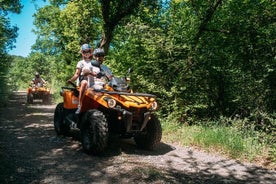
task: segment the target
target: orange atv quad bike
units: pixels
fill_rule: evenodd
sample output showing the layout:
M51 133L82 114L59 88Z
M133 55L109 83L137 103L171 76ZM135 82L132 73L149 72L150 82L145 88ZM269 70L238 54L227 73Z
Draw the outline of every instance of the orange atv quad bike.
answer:
M79 88L74 85L74 83L70 83L75 87L62 87L61 94L63 97L63 103L59 103L56 107L54 115L54 124L55 130L58 135L66 135L70 129L76 127L80 130L82 146L84 151L90 154L99 155L103 153L107 147L110 135L120 136L122 138L134 138L136 144L139 148L151 150L155 148L161 142L162 131L160 122L154 112L157 108L156 96L151 94L139 93L133 93L128 84L129 79L126 77L112 77L112 79L107 83L103 89L97 90L87 89L82 101L82 107L80 113L76 114L78 103Z
M27 103L32 104L35 99L41 99L43 103L49 104L51 101L51 95L50 88L47 87L47 84L39 85L31 84L27 90Z

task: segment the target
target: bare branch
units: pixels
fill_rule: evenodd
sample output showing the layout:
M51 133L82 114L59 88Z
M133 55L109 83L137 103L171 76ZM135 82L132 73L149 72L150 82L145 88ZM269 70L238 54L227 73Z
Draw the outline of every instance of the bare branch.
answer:
M214 3L214 4L210 6L208 10L206 11L206 15L200 26L198 31L195 37L195 43L197 43L203 32L205 30L208 23L211 19L217 9L220 4L222 4L222 1L224 0L218 0L218 1Z

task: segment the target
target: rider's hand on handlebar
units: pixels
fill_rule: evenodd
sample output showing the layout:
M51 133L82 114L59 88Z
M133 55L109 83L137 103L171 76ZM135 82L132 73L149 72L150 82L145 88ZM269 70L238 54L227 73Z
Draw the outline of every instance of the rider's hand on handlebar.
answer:
M105 73L101 71L102 72L97 73L96 77L99 78L103 77L104 75L105 77Z

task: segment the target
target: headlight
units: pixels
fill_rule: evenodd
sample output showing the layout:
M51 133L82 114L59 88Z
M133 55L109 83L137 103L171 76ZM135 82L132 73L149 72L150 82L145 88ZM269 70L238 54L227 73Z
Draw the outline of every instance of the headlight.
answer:
M111 98L112 99L108 99L107 102L107 103L110 108L114 108L116 105L116 100L115 100Z
M158 106L157 102L156 101L151 104L151 109L149 110L156 110Z

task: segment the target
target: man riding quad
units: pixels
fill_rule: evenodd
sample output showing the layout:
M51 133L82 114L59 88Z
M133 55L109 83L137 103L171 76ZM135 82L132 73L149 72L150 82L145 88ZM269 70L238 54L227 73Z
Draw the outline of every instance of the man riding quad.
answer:
M35 78L33 78L29 87L27 91L27 102L28 104L32 104L35 98L36 99L41 99L43 103L50 103L51 101L51 97L50 90L47 86L47 82L42 78L41 78L39 73L37 72L35 72Z

